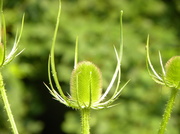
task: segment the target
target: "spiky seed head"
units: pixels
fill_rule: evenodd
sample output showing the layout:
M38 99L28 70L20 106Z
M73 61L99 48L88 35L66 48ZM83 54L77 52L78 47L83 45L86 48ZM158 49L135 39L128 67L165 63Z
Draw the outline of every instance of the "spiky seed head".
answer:
M165 66L166 73L165 78L165 82L168 86L173 87L180 89L180 56L175 56L173 57L169 60L168 61Z
M72 100L77 101L77 102L81 107L90 107L90 105L97 101L98 101L101 96L102 92L102 76L100 71L97 66L96 66L92 63L88 61L85 61L78 63L76 67L72 72L71 77L70 89Z

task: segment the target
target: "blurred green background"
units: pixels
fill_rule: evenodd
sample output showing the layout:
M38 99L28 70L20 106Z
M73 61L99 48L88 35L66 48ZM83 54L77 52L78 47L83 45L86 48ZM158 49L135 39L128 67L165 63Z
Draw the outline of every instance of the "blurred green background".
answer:
M122 64L122 86L127 80L131 80L116 103L120 103L116 106L111 108L98 111L92 111L91 118L91 134L155 134L157 132L166 103L170 94L170 90L153 82L147 72L145 60L145 48L147 35L150 34L150 43L151 57L156 69L160 71L158 52L160 50L165 64L168 59L175 55L180 55L180 0L89 0L62 0L62 9L60 25L56 46L56 65L58 72L60 82L65 93L69 91L69 85L70 75L73 68L74 48L76 36L79 36L79 61L88 60L93 62L101 69L103 76L103 88L105 89L110 81L116 65L116 59L113 48L113 44L119 49L119 37L120 33L119 24L119 18L120 10L124 11L123 17L124 31L124 52ZM80 119L78 111L73 110L61 104L53 99L44 85L43 82L48 84L47 65L56 19L58 8L58 0L4 0L4 12L6 20L8 41L7 39L7 51L11 49L17 28L20 26L22 16L25 12L25 24L21 41L20 49L25 49L23 53L2 70L8 97L10 102L17 125L21 134L80 134ZM167 134L179 134L180 130L180 97L178 94L170 121L167 128ZM1 101L0 102L0 134L10 134L10 130L9 123Z

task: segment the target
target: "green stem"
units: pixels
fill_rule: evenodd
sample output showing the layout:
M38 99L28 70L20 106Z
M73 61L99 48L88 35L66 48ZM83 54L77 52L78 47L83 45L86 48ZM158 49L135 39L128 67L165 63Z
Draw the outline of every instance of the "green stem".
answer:
M170 118L172 110L175 100L176 97L178 92L178 89L172 89L170 98L167 104L166 108L164 112L163 118L161 124L159 128L158 134L164 134L166 130L167 124Z
M7 113L7 115L9 119L12 129L12 130L14 134L18 134L18 131L13 117L10 107L6 93L4 86L3 79L1 73L0 74L0 94L1 94L5 109Z
M89 121L90 113L90 109L81 109L81 116L82 120L81 124L82 122L81 134L90 134L90 128Z

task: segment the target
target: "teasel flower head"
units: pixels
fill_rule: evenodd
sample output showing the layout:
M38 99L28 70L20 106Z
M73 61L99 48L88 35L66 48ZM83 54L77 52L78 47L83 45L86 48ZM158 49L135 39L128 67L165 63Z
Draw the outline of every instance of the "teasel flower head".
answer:
M111 107L113 102L118 99L119 95L120 97L121 92L127 84L129 82L125 83L120 89L121 71L121 63L123 51L122 25L122 17L123 11L121 11L120 24L121 33L120 34L120 41L121 41L120 45L120 49L119 54L117 51L115 47L114 48L115 54L117 61L116 69L115 70L110 83L105 92L103 94L102 85L102 75L100 70L96 65L89 61L84 61L78 62L78 37L76 40L74 64L74 68L71 75L70 82L70 93L66 95L64 93L59 83L57 73L55 67L54 52L55 42L57 34L60 18L61 5L60 5L54 34L53 39L48 65L48 72L50 87L45 84L54 98L65 105L69 107L71 107L75 109L101 109ZM112 88L115 83L116 83L116 87L113 94L110 98L107 98L107 96L112 89ZM55 83L56 89L54 87L53 83ZM58 91L55 90L57 89Z
M11 62L14 58L20 54L23 50L19 52L18 53L19 42L22 34L24 22L24 14L23 16L20 30L17 30L14 43L12 48L10 52L8 53L10 54L6 54L6 48L7 44L6 37L6 26L5 19L2 8L3 6L3 1L1 1L0 4L0 68L1 68Z
M149 36L148 36L146 48L147 56L147 65L148 71L151 77L156 83L167 86L168 87L172 87L178 89L180 89L180 56L174 56L169 59L165 65L165 68L163 65L161 54L159 51L159 59L162 72L161 74L157 73L157 72L154 68L152 64L150 59L149 48Z

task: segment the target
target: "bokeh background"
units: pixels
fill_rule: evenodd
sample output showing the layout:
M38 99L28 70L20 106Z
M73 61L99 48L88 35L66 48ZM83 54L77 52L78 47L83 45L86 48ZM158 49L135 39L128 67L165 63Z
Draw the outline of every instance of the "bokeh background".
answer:
M103 76L103 88L105 89L110 81L116 65L116 59L113 48L113 44L119 49L119 39L120 31L119 26L120 10L124 11L123 17L124 33L124 51L122 65L122 78L121 87L127 80L131 79L131 81L126 87L117 101L118 105L111 108L98 111L92 111L91 116L91 134L156 134L158 129L165 106L170 94L170 89L161 86L153 82L148 73L146 67L145 45L148 33L150 36L150 42L151 58L156 69L161 73L158 55L160 49L163 59L164 65L167 60L176 55L180 55L180 0L89 0L62 0L62 11L56 46L56 65L60 82L65 93L69 91L69 83L71 72L73 68L74 50L76 37L79 36L79 61L88 60L93 62L101 69ZM4 12L6 20L7 30L7 52L11 49L17 28L20 27L22 15L25 13L25 24L21 41L20 42L20 50L25 48L22 54L2 70L7 93L17 125L21 134L80 134L80 117L78 111L74 110L63 105L53 99L44 85L43 82L48 84L47 65L56 19L58 8L58 0L4 0ZM180 134L180 97L178 94L170 121L167 128L167 134ZM1 101L0 102L0 134L10 134L10 129L6 114Z

